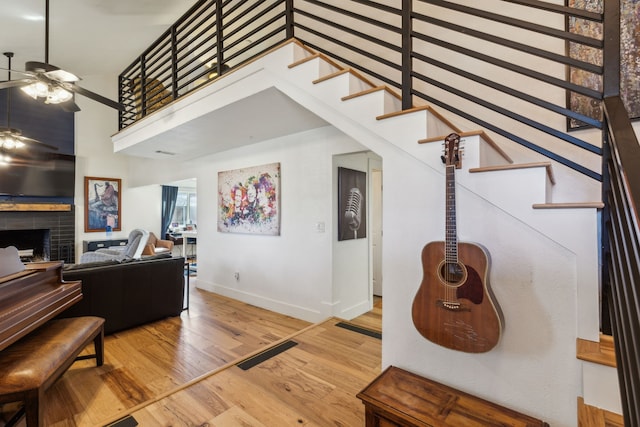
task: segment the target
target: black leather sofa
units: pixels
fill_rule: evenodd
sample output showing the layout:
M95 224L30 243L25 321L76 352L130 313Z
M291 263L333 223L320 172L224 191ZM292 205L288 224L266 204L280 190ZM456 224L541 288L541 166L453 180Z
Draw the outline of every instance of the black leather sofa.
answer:
M180 314L183 308L185 279L184 274L184 258L167 255L154 256L137 260L121 262L107 261L92 263L64 265L63 270L63 281L82 280L83 299L58 316L62 318L92 315L105 318L104 331L108 334Z

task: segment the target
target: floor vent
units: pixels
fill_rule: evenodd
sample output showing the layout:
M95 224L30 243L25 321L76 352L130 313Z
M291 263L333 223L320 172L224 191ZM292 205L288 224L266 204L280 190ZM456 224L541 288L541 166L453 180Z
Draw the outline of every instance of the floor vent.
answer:
M340 322L336 324L336 326L356 332L365 335L379 339L382 339L382 334L379 332L360 327L355 325L344 322Z
M294 341L288 340L265 351L256 355L237 364L238 367L244 370L247 370L277 355L297 345L298 343Z
M105 426L106 427L133 427L138 426L138 422L132 416L128 416Z

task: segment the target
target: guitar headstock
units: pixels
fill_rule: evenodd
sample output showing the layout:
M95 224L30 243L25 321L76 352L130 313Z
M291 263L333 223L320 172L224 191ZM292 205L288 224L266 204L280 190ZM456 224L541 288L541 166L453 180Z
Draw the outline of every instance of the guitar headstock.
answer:
M447 166L454 166L458 169L461 168L461 157L460 140L460 136L456 133L451 133L445 138L444 143L444 153L441 157L443 163Z

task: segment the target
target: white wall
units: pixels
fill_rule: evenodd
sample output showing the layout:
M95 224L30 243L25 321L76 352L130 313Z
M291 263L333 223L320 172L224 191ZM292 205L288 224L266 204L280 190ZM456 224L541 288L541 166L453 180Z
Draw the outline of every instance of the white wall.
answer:
M133 185L147 186L152 182L169 182L191 177L197 177L198 209L198 287L213 291L263 307L311 321L319 321L334 315L348 318L370 309L369 291L368 238L343 247L334 242L337 238L336 205L337 196L336 169L338 165L348 165L366 171L372 154L361 154L341 160L341 153L363 152L363 146L330 126L227 151L179 165L140 160L138 169L131 174ZM218 172L271 163L280 162L281 172L281 236L268 236L217 232ZM335 280L345 280L344 271L349 271L349 287L336 286ZM348 249L340 252L340 265L333 265L335 247ZM324 224L324 231L318 231L318 224ZM237 272L241 278L237 281L233 275Z
M82 240L99 240L107 238L105 232L84 232L84 177L89 176L122 179L121 231L113 231L113 238L126 238L134 228L143 228L158 234L160 227L161 188L157 182L147 188L131 188L129 177L130 169L137 170L137 159L114 153L110 136L118 131L117 111L82 96L78 95L76 101L82 111L75 113L76 151L76 180L75 199L76 221L76 239L75 252L77 261L82 255ZM92 76L83 77L82 87L113 99L117 99L116 87L117 79L113 76Z
M504 315L505 326L500 342L488 353L470 354L449 350L432 343L418 334L412 322L411 309L414 297L421 283L423 269L434 267L421 265L420 254L423 246L430 241L444 240L444 180L443 176L408 159L394 163L384 152L384 265L383 366L393 364L484 398L541 418L555 426L576 426L576 396L580 394L580 366L575 357L576 315L576 259L573 253L499 208L458 185L458 234L460 241L477 242L486 247L491 257L489 281Z

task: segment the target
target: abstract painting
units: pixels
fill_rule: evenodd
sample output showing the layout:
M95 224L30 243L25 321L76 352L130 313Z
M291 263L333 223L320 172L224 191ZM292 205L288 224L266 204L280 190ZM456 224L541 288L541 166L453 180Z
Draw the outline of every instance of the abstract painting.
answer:
M640 58L638 51L640 44L640 0L623 0L621 4L620 19L621 40L620 45L620 94L631 119L640 118ZM586 96L570 92L568 103L571 110L602 121L602 112L600 101ZM573 33L601 40L603 39L603 26L599 23L583 19L571 18L568 23L568 30ZM576 43L569 43L568 49L570 57L596 65L602 66L602 52L595 48ZM570 66L569 71L569 81L602 92L602 76ZM599 13L603 13L603 0L567 0L567 6ZM569 119L569 129L584 127L584 123L574 119Z
M274 163L265 165L218 172L218 231L222 232L270 235L280 235L279 193L280 189L280 163Z

